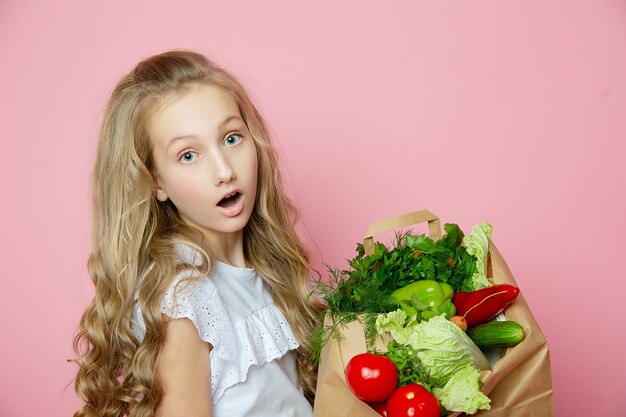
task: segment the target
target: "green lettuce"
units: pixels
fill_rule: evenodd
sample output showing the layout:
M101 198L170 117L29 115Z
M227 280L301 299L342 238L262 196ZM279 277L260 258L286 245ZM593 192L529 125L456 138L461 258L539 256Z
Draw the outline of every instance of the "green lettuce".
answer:
M392 312L377 315L375 330L380 334L389 333L393 339L390 345L394 342L405 346L407 359L403 361L399 358L401 350L395 345L393 349L394 363L404 363L405 369L409 360L414 362L409 369L409 377L423 380L435 392L436 388L448 405L457 407L453 410L442 404L449 411L463 411L469 413L477 408L484 409L489 406L489 398L480 392L479 381L473 379L482 370L490 369L490 364L482 352L463 330L442 315L433 317L426 321L417 322L414 317L408 318L404 311L397 310Z
M471 230L471 233L463 238L463 243L468 253L476 258L476 266L477 271L472 275L471 279L473 290L485 288L491 285L487 278L487 261L489 250L490 238L493 231L493 226L488 223L480 223L473 226Z
M470 364L479 369L490 369L489 362L481 351L462 329L441 315L415 325L407 343L417 351L418 358L428 370L430 379L433 385L438 386L445 384L457 371Z
M375 326L378 334L390 333L395 341L396 341L402 345L406 345L412 334L414 328L417 322L405 323L408 316L403 310L399 309L398 310L383 314L379 314L376 319Z
M431 391L437 398L446 410L458 412L464 412L468 414L473 414L480 410L490 410L490 399L483 393L479 389L481 384L480 379L480 373L472 365L467 365L454 374L446 383L442 388L435 388Z
M481 370L490 369L489 362L482 352L463 330L442 315L433 317L427 321L417 322L410 320L405 324L407 316L401 309L397 311L378 315L375 325L378 334L389 332L398 343L411 346L417 353L418 358L428 371L430 382L436 386L443 386L454 373L469 364Z

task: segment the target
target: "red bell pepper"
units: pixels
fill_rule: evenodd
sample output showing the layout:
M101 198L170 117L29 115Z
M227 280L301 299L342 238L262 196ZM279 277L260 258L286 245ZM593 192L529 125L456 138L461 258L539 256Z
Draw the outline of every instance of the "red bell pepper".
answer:
M492 319L503 311L516 299L519 294L519 289L513 285L505 284L498 284L480 290L469 292L456 292L453 297L452 301L456 308L456 314L465 318L469 327L484 323Z

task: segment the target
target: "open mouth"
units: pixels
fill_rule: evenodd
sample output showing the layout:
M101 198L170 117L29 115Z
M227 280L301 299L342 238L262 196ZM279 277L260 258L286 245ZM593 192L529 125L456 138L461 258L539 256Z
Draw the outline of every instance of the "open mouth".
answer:
M236 192L232 194L231 195L224 198L218 203L218 206L227 208L232 206L236 204L238 201L241 195L239 192Z

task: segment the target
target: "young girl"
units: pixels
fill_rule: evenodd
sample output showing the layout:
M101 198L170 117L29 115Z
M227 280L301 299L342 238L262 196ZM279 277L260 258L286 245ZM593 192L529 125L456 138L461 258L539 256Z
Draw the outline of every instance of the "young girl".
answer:
M82 316L74 347L80 365L74 386L85 404L74 416L311 416L317 370L308 362L307 337L316 328L322 306L306 290L310 269L308 253L292 228L297 212L283 191L276 155L263 120L237 79L199 53L177 49L141 61L114 89L104 115L93 178L93 235L88 270L95 286L95 297Z

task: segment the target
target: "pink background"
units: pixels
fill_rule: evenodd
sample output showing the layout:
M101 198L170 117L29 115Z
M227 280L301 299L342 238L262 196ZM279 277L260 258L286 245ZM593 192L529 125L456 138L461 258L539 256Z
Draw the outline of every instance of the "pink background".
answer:
M203 51L241 78L275 135L290 193L303 213L299 230L311 248L315 265L324 272L323 262L343 267L371 222L424 207L467 230L475 223L489 220L495 227L493 239L503 253L551 346L556 416L623 416L626 370L623 308L626 214L626 3L618 0L505 2L501 1L447 2L418 1L376 2L349 1L337 2L174 2L55 2L4 0L0 3L0 98L1 273L0 416L69 416L78 405L71 383L75 366L67 363L79 316L93 292L85 267L90 244L89 176L102 109L115 82L142 57L181 46Z

